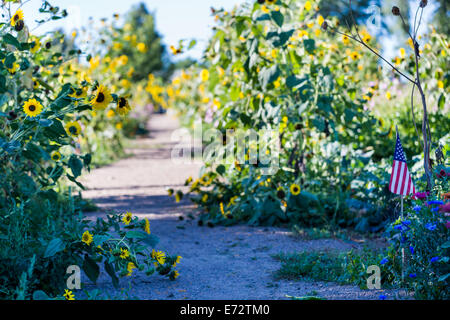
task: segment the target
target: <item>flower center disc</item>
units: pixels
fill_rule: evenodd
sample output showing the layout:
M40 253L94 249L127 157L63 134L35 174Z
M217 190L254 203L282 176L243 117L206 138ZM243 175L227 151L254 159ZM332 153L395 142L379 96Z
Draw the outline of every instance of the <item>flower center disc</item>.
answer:
M122 108L126 106L126 100L124 98L120 98L119 103L119 107Z
M30 105L29 108L30 111L32 112L36 110L36 107L34 105Z
M71 126L69 129L69 130L72 134L76 134L77 132L77 128L75 126Z
M96 101L100 103L104 101L105 99L105 97L103 93L99 93L97 96L97 97Z

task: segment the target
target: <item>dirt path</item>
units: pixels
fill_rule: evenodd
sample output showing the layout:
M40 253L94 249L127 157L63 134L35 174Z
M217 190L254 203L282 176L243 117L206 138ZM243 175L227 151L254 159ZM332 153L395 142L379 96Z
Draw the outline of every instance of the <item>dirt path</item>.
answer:
M328 239L308 241L294 237L287 229L242 226L209 228L197 226L196 221L187 220L187 214L196 210L187 199L177 204L167 196L166 187L183 188L184 181L189 176L197 177L201 166L194 164L177 165L170 160L171 148L175 145L171 140L171 134L178 126L177 121L167 115L153 115L150 125L151 136L134 142L137 147L130 150L135 156L120 161L110 166L94 170L83 180L88 189L83 195L87 198L91 198L102 208L102 212L98 212L91 215L104 215L104 211L111 209L123 212L128 210L142 218L146 217L150 219L152 232L160 238L159 248L171 254L177 254L183 257L179 266L180 277L173 282L159 275L148 277L137 275L128 280L121 280L121 286L126 289L130 280L133 290L129 293L141 299L286 299L286 295L295 296L309 295L314 289L318 296L330 299L378 299L379 291L361 290L353 286L341 286L330 283L278 280L272 275L281 265L271 256L283 252L290 252L331 248L348 250L358 244ZM101 277L98 282L103 291L115 293L107 277ZM186 217L183 221L178 220L180 215Z

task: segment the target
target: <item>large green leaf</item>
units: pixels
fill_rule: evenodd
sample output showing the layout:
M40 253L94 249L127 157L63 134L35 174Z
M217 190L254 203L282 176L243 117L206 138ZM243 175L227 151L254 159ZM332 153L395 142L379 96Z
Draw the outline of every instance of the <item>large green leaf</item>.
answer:
M61 239L60 238L56 238L52 240L51 240L48 245L45 252L44 257L44 258L48 258L52 257L59 252L63 251L65 249L65 245Z
M84 258L83 264L82 267L83 270L91 281L95 283L96 283L97 280L100 273L100 271L99 267L95 261L86 254Z

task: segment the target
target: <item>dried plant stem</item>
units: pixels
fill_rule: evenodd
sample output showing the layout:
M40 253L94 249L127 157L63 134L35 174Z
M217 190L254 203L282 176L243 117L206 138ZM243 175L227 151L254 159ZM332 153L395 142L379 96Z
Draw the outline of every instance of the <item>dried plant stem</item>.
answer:
M420 79L419 64L419 46L416 40L417 32L421 23L423 11L423 7L418 7L415 15L415 19L413 29L413 35L411 35L402 15L398 13L406 30L408 30L409 37L411 38L415 59L415 79L413 79L397 68L380 54L363 41L359 33L358 27L353 15L353 11L351 5L351 0L349 0L350 14L354 26L356 31L356 36L347 34L338 30L338 29L327 25L326 27L333 31L357 42L362 45L386 63L397 73L413 84L411 96L411 109L413 122L417 135L420 137L415 120L414 109L414 90L416 85L420 95L423 109L422 128L424 159L424 168L427 181L427 189L431 189L433 186L430 157L431 143L431 134L428 117L426 98ZM417 19L417 15L419 10L422 10L418 22ZM352 32L351 27L349 27L350 34Z

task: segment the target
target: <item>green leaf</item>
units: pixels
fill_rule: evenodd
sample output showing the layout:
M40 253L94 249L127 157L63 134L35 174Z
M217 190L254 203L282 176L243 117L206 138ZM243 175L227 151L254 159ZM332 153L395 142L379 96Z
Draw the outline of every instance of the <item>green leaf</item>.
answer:
M50 300L49 296L43 291L42 290L38 290L33 292L33 300Z
M283 14L279 11L272 11L271 13L271 17L280 28L281 28L284 22L284 18Z
M65 245L61 239L60 238L56 238L52 240L51 240L48 245L45 252L44 257L44 258L48 258L52 257L57 253L62 251L65 249Z
M315 40L313 39L304 39L303 42L305 49L309 54L313 54L315 50Z
M294 75L292 75L286 78L286 83L287 87L291 89L295 88L299 86L308 80L306 79L308 78L300 78Z
M438 281L441 282L448 280L446 279L450 277L450 273L447 273L447 274L440 277L439 277Z
M449 241L445 242L445 243L441 245L441 248L445 249L450 248L450 241Z
M91 281L94 283L97 281L100 271L99 267L95 261L86 254L84 258L83 264L82 267L83 270Z
M7 34L3 36L3 40L8 44L15 46L16 48L20 48L21 47L20 43L17 39L17 38L12 35L8 33Z
M68 165L72 171L74 178L76 178L80 176L82 171L83 165L82 161L75 155L72 155L69 160L68 163Z
M106 260L104 263L105 269L105 270L110 276L114 287L117 288L118 288L119 282L119 280L116 274L112 265Z
M220 165L216 168L216 172L220 175L223 175L225 172L225 167L224 165Z
M267 68L262 69L259 75L258 75L260 83L264 90L267 86L268 85L272 83L276 80L277 80L280 75L280 71L277 65L274 65L273 67Z

